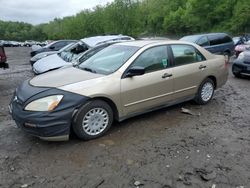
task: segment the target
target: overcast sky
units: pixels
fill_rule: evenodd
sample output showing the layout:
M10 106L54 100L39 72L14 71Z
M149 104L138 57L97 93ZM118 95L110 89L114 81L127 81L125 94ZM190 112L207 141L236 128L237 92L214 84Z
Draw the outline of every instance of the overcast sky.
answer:
M79 12L84 9L89 9L94 7L97 5L105 5L109 2L111 2L114 0L0 0L0 20L9 21L21 21L33 24L47 23L57 17L61 18L66 16L73 15Z

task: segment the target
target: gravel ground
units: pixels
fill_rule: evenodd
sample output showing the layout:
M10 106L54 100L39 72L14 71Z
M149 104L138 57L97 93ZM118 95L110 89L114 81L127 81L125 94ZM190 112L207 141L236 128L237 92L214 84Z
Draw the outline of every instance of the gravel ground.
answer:
M29 62L29 48L6 48L10 70L0 70L0 173L0 187L61 187L104 188L131 188L135 187L142 188L250 188L250 86L250 79L236 79L230 74L227 84L216 92L212 102L204 106L199 106L191 102L181 104L136 117L114 125L111 131L104 137L88 142L80 141L74 136L67 142L45 142L26 134L14 126L15 124L8 113L8 104L15 88L24 80L33 76ZM195 114L191 115L181 113L182 106L190 110Z

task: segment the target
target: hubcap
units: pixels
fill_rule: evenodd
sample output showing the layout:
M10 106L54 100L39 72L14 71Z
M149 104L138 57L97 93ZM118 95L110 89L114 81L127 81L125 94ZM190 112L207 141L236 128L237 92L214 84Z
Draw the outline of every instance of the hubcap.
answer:
M206 102L210 100L213 94L214 88L212 83L208 82L204 84L201 91L201 96L202 100Z
M88 134L94 136L99 134L103 132L108 125L109 121L109 117L107 112L105 109L101 108L94 108L92 109L86 113L83 119L82 126L84 131Z

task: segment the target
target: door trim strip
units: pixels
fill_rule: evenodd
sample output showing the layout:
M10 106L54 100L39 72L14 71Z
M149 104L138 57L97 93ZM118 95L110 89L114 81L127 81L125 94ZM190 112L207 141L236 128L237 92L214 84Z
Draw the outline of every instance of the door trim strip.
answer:
M191 86L193 87L189 87L184 89L178 90L174 92L170 92L162 95L157 95L159 96L152 97L145 99L141 100L131 103L124 105L124 107L128 107L134 105L145 102L159 98L160 98L171 95L173 94L182 92L196 88L198 86Z

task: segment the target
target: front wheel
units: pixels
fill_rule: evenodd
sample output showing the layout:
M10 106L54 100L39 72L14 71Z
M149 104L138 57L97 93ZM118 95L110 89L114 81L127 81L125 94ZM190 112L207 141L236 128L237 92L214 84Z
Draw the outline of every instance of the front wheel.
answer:
M242 77L240 73L234 73L233 71L233 73L236 78L241 78Z
M80 108L77 114L76 115L75 121L73 124L73 129L76 135L81 139L85 140L89 140L94 139L100 137L106 133L111 126L113 122L113 112L111 108L105 101L99 100L95 100L89 102Z
M195 102L201 105L207 104L212 98L214 94L215 85L214 84L213 80L212 80L209 78L208 78L204 80L201 84L198 90L198 91L197 95L195 99Z

